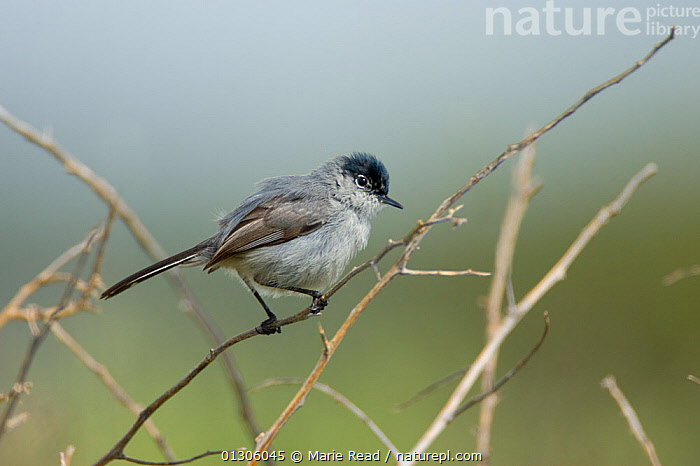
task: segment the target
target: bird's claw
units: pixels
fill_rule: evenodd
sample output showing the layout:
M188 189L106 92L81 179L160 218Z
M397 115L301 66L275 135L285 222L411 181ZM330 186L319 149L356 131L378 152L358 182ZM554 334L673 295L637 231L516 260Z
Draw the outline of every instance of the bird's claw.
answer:
M323 297L323 295L321 295L313 298L312 304L310 310L312 314L317 314L321 312L328 304L328 300Z
M281 328L274 325L277 323L277 318L271 317L262 322L259 327L256 328L259 334L267 335L271 335L277 333L281 333Z

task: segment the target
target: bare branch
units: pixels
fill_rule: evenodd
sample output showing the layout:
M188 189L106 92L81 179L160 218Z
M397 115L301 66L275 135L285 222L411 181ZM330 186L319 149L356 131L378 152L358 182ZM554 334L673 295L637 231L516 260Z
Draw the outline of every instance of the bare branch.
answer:
M464 276L468 275L475 276L487 277L492 274L489 272L475 271L471 269L463 270L459 271L439 270L417 270L409 269L405 267L398 272L400 275L419 276L442 276L447 277Z
M302 385L302 386L265 434L259 441L256 446L256 451L263 451L267 449L282 427L286 422L301 405L324 369L342 340L357 319L368 305L374 298L394 277L398 275L398 268L396 263L374 286L368 293L353 309L347 318L325 348L312 372ZM254 460L248 463L252 465L259 463L259 461Z
M72 462L72 457L75 451L75 447L72 445L68 445L65 451L66 452L60 452L60 465L63 466L70 466L71 460Z
M10 400L10 393L23 394L29 394L33 386L32 382L26 382L22 383L15 383L8 394L0 393L0 402L5 402Z
M497 332L501 322L502 314L502 301L511 269L517 238L524 215L534 191L531 173L535 160L534 144L526 148L516 166L513 176L513 186L502 224L495 254L495 272L491 285L487 302L486 315L487 319L486 336L487 342ZM480 413L476 447L485 457L489 458L491 428L495 409L498 402L498 396L494 395L488 397L482 405ZM498 352L495 352L485 369L482 378L482 391L487 394L492 392L496 375Z
M464 398L506 338L540 298L556 283L564 277L566 272L573 261L585 246L599 230L603 226L614 216L618 213L639 186L656 172L656 165L648 164L629 181L620 194L611 204L602 208L586 227L582 231L562 257L533 289L518 303L515 309L504 317L498 330L487 343L475 360L435 419L411 451L421 453L426 450L451 421ZM413 462L402 462L402 466L413 464Z
M33 304L28 304L22 307L5 307L7 312L0 317L5 322L12 320L23 320L28 322L34 335L33 327L36 321L46 321L53 315L55 320L59 320L76 314L84 311L93 312L98 309L89 301L81 299L77 300L72 300L59 310L57 306L44 307ZM70 274L59 273L43 282L41 286L62 282L69 283ZM94 289L89 284L82 280L77 280L75 284L75 290L84 293L89 293L94 295Z
M79 280L72 274L59 273L59 269L71 260L81 254L85 247L86 242L86 238L60 255L31 281L22 286L12 299L5 306L0 312L0 329L8 321L14 319L27 319L26 314L23 312L21 307L28 298L38 289L45 285L59 281L71 282L73 280L78 280L75 284L75 288L83 290L87 289L87 284ZM51 307L43 317L45 321L51 315L56 312L57 307ZM61 309L61 313L66 314L67 308Z
M700 264L695 264L689 267L681 268L677 269L669 274L663 277L662 282L663 286L670 286L676 283L681 280L695 276L700 276Z
M330 343L331 350L328 355L322 355L306 381L256 446L256 452L267 449L281 428L296 410L318 378L347 332L371 301L405 266L431 227L420 223L401 240L407 245L392 267L353 309ZM577 102L559 116L519 143L511 146L488 165L484 167L463 186L442 202L428 220L430 222L439 219L460 198L480 181L491 173L506 160L538 139L576 111L594 96L611 86L618 83L645 64L650 59L665 45L673 39L675 30L672 26L670 35L663 41L657 44L645 58L615 77L589 91ZM476 363L467 374L458 388L460 392L466 388L465 393L456 393L454 397L442 411L434 424L422 438L414 451L423 452L432 441L444 428L444 415L448 412L452 413L458 406L473 382L471 373L481 373L483 366L475 369ZM502 342L495 338L481 353L489 358ZM504 322L504 338L512 329L508 329ZM253 466L259 462L253 460L249 464ZM518 314L510 314L517 318ZM517 324L518 319L512 323ZM490 348L487 354L486 348Z
M381 274L377 267L378 262L386 256L389 252L398 247L403 246L407 243L407 239L415 229L401 240L397 241L389 240L388 244L373 258L358 266L356 266L341 279L328 291L324 295L325 298L329 298L357 275L368 268L373 268L377 276L378 281L381 280Z
M93 291L97 289L101 285L100 273L102 266L107 240L111 231L115 218L115 210L110 207L107 220L105 224L103 236L97 250L90 276L88 287L83 292L79 302L87 301Z
M561 114L528 137L517 143L511 145L493 161L478 172L461 188L442 202L431 219L441 215L459 199L510 157L536 141L545 134L574 113L591 99L604 90L620 82L643 66L661 49L675 38L675 27L671 26L671 32L664 40L656 44L652 49L643 59L638 61L632 66L618 75L588 91L584 96Z
M458 408L455 412L454 417L458 416L470 408L483 400L498 390L507 382L515 376L529 361L540 348L544 342L549 330L550 322L549 316L546 310L543 315L544 316L545 326L542 334L539 340L526 356L521 359L517 364L487 391L473 398Z
M124 456L123 450L143 424L156 410L186 386L224 351L235 344L260 334L260 330L256 327L231 338L215 348L210 350L205 358L188 372L180 381L161 395L144 409L140 413L136 421L115 445L104 455L99 460L94 463L94 466L99 466L104 465L116 459L120 459ZM281 325L287 325L292 322L286 322L296 317L303 321L302 314L308 314L308 308L291 318L280 321Z
M437 390L447 385L451 382L458 379L464 375L468 369L459 369L431 384L424 388L407 400L394 406L394 410L398 412L402 411L416 403Z
M455 227L460 226L467 221L467 218L457 217L454 214L458 211L463 208L463 205L459 205L455 207L448 210L447 214L441 217L431 220L424 222L419 222L419 225L423 227L436 225L442 223L451 222Z
M67 173L74 175L90 187L95 194L104 201L125 224L144 251L154 261L161 260L167 256L163 249L143 224L135 212L131 210L112 185L105 179L97 175L87 166L59 145L50 134L46 134L17 118L0 105L0 120L14 131L48 152L62 164ZM180 296L181 305L190 316L194 316L195 320L213 344L217 346L224 342L223 335L194 296L178 269L172 269L165 275L175 292ZM252 439L256 438L259 432L251 408L246 397L246 390L240 373L234 363L232 356L225 354L221 360L238 400L241 415L249 429ZM0 327L4 324L2 312L0 314Z
M78 276L84 265L88 252L98 237L105 234L105 230L100 228L94 228L88 235L82 244L82 249L76 263L73 275L74 278L67 284L59 303L55 310L44 324L41 330L37 332L33 332L33 337L25 354L17 376L13 385L13 389L8 393L8 403L0 420L0 440L6 428L8 420L11 418L18 399L19 392L15 391L15 387L24 385L31 365L38 349L45 338L52 324L56 317L67 304L78 280Z
M12 430L22 424L26 422L29 418L29 413L23 412L12 417L7 421L6 425L7 431Z
M201 372L222 353L227 349L236 344L248 339L262 334L263 330L259 326L241 333L227 340L215 348L211 349L200 363L194 367L176 384L143 409L134 423L118 442L93 465L96 466L104 465L115 459L119 459L123 454L123 450L143 424L154 412L186 386ZM306 320L313 315L309 306L296 314L275 322L276 327L282 327ZM337 290L356 274L351 271L346 277L329 292L325 295L328 297ZM326 348L331 352L335 350L332 342L328 342L328 346L324 345L324 354ZM371 260L353 270L354 271L362 267L362 270L367 269ZM383 256L393 247L391 244L379 254Z
M431 227L430 223L440 219L457 200L481 180L490 174L508 158L529 145L573 113L595 95L610 86L619 82L649 60L659 49L673 38L673 34L664 41L658 44L650 54L630 69L592 90L561 115L521 142L512 146L472 177L465 185L443 201L427 222L420 222L400 241L392 241L371 260L353 269L323 296L329 298L356 275L366 269L372 267L395 247L407 246L389 271L385 273L366 295L352 310L341 327L328 343L312 371L299 390L269 429L256 440L256 451L266 450L286 422L301 405L349 329L373 299L394 277L398 276ZM482 370L484 364L528 310L524 305L518 305L521 311L511 313L505 318L499 334L487 344L474 365L467 373L450 401L417 446L422 452L444 428L445 413L454 411ZM215 348L179 382L144 409L137 420L122 438L95 465L102 465L120 457L125 446L144 422L163 404L183 388L222 352L234 344L260 334L262 329L255 328L233 337ZM307 308L292 316L278 321L275 325L279 327L308 319L311 314ZM256 459L249 464L258 464Z
M0 121L32 143L44 149L62 164L67 173L77 177L91 188L94 193L109 205L124 222L137 240L151 257L156 260L166 257L165 253L157 242L150 234L138 217L126 204L113 187L104 178L100 177L84 164L59 145L50 134L43 133L25 122L15 117L5 107L0 106Z
M356 405L350 400L326 384L316 382L312 387L330 396L339 403L344 406L364 422L367 426L387 448L395 454L396 459L398 459L397 453L400 451L388 438L376 424ZM258 391L272 386L283 385L300 385L304 383L304 379L300 378L272 378L266 380L252 388L250 392Z
M129 462L136 464L145 465L155 465L159 466L164 465L178 465L183 464L190 463L202 458L215 455L220 455L226 450L220 450L218 451L208 451L203 453L186 459L180 460L160 462L154 462L142 460L126 456L122 454L117 459L123 460Z
M327 354L330 350L329 346L329 342L327 338L324 330L321 323L319 322L318 321L318 326L321 339L323 347L323 351Z
M98 362L81 346L72 337L57 321L50 327L56 338L72 351L77 358L90 370L99 377L102 382L113 395L117 401L128 409L134 416L138 416L142 409L140 405L136 403L116 381L109 372L106 367ZM175 455L168 445L166 440L150 419L143 424L145 429L165 458L171 461L176 459Z
M558 282L565 278L567 269L587 244L608 221L618 214L641 184L657 173L657 166L653 163L649 163L629 181L620 194L613 202L601 209L598 213L584 229L576 240L550 271L543 278L518 304L519 310L528 310L547 292Z
M509 380L517 374L539 349L543 343L548 332L550 321L547 311L544 312L545 327L542 335L536 344L528 354L522 359L505 375L487 391L471 399L470 401L459 407L454 416L457 416L496 391ZM408 400L396 406L395 410L400 411L414 404L418 401L431 393L464 375L468 369L462 369L454 372L423 389Z
M601 381L601 386L608 389L611 395L617 403L621 411L627 420L630 428L637 439L645 451L653 466L660 466L661 464L656 454L654 446L650 439L647 436L639 420L635 411L617 385L614 376L609 375Z
M700 378L697 377L693 375L688 375L687 378L687 380L691 381L699 385L700 385Z

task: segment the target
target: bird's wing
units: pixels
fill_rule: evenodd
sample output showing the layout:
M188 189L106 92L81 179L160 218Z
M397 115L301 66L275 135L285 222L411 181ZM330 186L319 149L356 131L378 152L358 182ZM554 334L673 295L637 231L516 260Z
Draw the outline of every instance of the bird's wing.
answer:
M245 215L227 235L208 263L204 266L204 270L214 271L221 262L236 254L258 248L280 244L312 232L325 223L328 217L327 210L321 202L313 202L306 199L279 196L261 203Z

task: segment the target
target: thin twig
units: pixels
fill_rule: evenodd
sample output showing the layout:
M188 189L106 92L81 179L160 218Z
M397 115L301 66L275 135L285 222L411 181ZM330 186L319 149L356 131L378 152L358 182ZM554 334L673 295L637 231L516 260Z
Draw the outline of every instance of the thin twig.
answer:
M700 378L697 377L693 375L688 375L687 378L687 380L691 381L699 385L700 385Z
M413 233L409 231L409 234L401 240L397 241L389 240L388 244L377 254L373 258L358 266L356 266L341 279L328 291L324 295L324 297L328 298L332 296L353 278L360 273L368 268L375 268L380 261L392 250L405 245L408 237ZM381 274L376 270L378 281L381 280Z
M65 303L59 313L58 306L42 311L39 317L43 320L53 320L50 328L60 341L64 343L87 367L98 375L117 399L137 416L141 409L114 380L105 367L95 361L63 328L56 320L66 316L66 310L70 308L77 310L85 307L88 299L100 282L99 276L107 239L115 216L111 208L107 221L99 234L101 238L97 250L88 282L81 281L73 274L62 273L57 270L71 259L85 251L85 240L62 254L33 280L25 285L21 289L4 310L5 315L13 316L9 311L19 312L18 306L40 287L55 281L73 282L82 295L76 300ZM154 425L149 421L145 426L147 431L163 454L166 459L175 460L174 455ZM7 424L8 428L12 428L12 422L16 417L9 420ZM26 314L27 319L32 318ZM20 393L16 387L15 392Z
M399 449L394 445L377 425L356 405L349 399L326 384L315 382L313 388L322 392L330 396L357 416L359 419L363 421L388 450L394 453L397 460ZM304 383L304 379L300 378L271 378L264 381L250 389L251 392L259 391L272 386L285 385L299 385Z
M458 379L464 375L468 369L460 369L455 371L439 380L432 383L418 392L409 399L394 406L394 411L398 412L402 411L416 403L437 390L447 385L451 382Z
M653 466L661 466L653 444L646 434L639 420L635 411L622 392L617 385L614 376L608 374L601 382L601 386L608 389L611 395L617 403L621 411L625 417L634 435L645 451Z
M392 250L400 246L406 247L391 269L384 274L352 311L328 345L328 351L324 350L316 365L300 389L270 428L259 439L256 446L256 452L267 449L281 428L298 408L318 378L346 333L373 298L394 278L405 265L431 226L419 222L401 241L392 241L373 258L360 266L354 268L325 294L326 298L330 297L351 279L362 271L373 266ZM654 48L646 58L631 69L590 91L578 102L550 123L519 143L510 147L492 162L483 168L461 188L443 201L428 221L436 221L461 197L482 179L490 174L504 161L523 148L532 143L561 121L569 116L592 97L606 88L619 82L646 62L659 49L672 39L672 35ZM214 349L178 383L172 387L144 409L137 420L118 442L101 458L96 462L95 466L106 464L121 455L124 448L145 421L163 404L183 388L218 356L224 350L237 343L262 333L262 329L254 328L233 337ZM488 358L522 317L521 313L512 313L505 319L500 339L493 339L482 352L481 358ZM292 316L278 321L275 325L279 327L308 319L310 316L309 307ZM475 379L483 368L483 359L476 371L468 371L466 377ZM444 426L431 429L436 433L426 432L426 436L437 436ZM458 400L452 409L456 409L459 404ZM259 462L254 460L250 464L254 465ZM428 446L424 444L422 452ZM473 384L473 379L468 385Z
M510 146L488 165L484 167L476 174L461 188L452 195L444 200L431 218L442 215L447 210L460 198L470 190L480 181L491 173L502 163L513 155L536 141L542 136L570 116L591 99L604 90L619 83L644 65L661 49L675 38L675 27L671 26L671 32L664 40L656 44L652 49L643 59L638 61L632 66L618 75L588 91L585 95L557 117L523 140Z
M58 305L54 311L44 323L42 328L38 333L34 334L25 354L17 376L11 390L8 395L8 403L0 420L0 440L2 437L8 421L11 417L18 400L18 392L14 390L14 386L22 386L25 382L31 365L39 347L45 338L52 324L56 317L67 304L78 280L78 276L84 265L88 252L98 237L105 234L104 228L93 228L82 243L82 250L76 262L74 273L73 272L74 279L67 284L61 297Z
M344 337L367 306L376 296L394 277L398 276L398 264L395 264L388 272L384 274L368 293L354 308L334 336L328 343L311 373L277 419L257 443L256 451L266 451L282 427L293 414L303 403L315 383ZM255 459L248 464L254 465L260 462Z
M134 458L121 454L117 459L123 460L129 462L136 464L145 465L154 465L158 466L169 465L178 465L183 464L190 463L202 458L215 455L220 455L226 450L220 450L216 451L208 451L198 455L185 459L172 461L158 462L153 462Z
M305 382L283 411L256 445L256 451L262 451L270 447L272 441L282 427L298 408L320 375L347 332L371 301L406 265L411 256L418 248L422 240L431 227L419 224L401 241L406 243L406 247L392 267L353 309L330 343L332 351L321 356ZM622 73L589 91L577 102L556 118L517 144L511 146L489 164L484 167L463 186L441 203L427 222L434 221L438 219L480 181L491 173L506 160L516 153L530 145L576 111L594 96L611 86L618 83L645 64L650 59L665 45L673 39L675 30L672 26L670 35L663 41L657 44L647 56ZM444 419L436 422L435 427L427 431L419 443L421 453L444 428ZM466 394L466 391L450 406L442 409L450 411L455 410ZM466 384L465 379L471 378L469 370L462 384L470 386L473 382ZM493 351L499 346L493 346L487 356L491 358ZM252 460L248 465L253 466L259 462ZM478 367L479 374L483 367ZM445 414L442 410L440 417Z
M441 270L416 270L405 268L399 271L399 275L418 276L442 276L446 277L467 276L467 275L474 276L488 277L492 274L489 272L475 271L471 269L457 271Z
M543 343L548 332L550 321L547 311L544 312L545 327L542 335L536 344L526 356L522 359L505 375L487 391L473 398L468 402L461 406L455 413L455 417L481 401L489 395L496 391L509 380L517 374L539 349ZM426 396L440 388L461 377L466 373L468 369L460 369L433 383L420 391L408 400L395 406L395 411L400 411L414 404Z
M75 451L75 447L72 445L68 445L65 451L66 452L60 452L60 465L63 466L70 466L71 460L72 462L72 457Z
M323 351L327 353L329 350L329 342L327 338L321 322L318 322L319 333L323 347Z
M516 308L516 302L515 295L513 287L511 274L509 274L507 278L506 287L506 294L508 306L508 312L513 312Z
M54 319L59 320L76 314L84 311L93 312L97 310L93 303L80 297L81 300L72 300L57 313L57 305L45 307L32 303L17 307L8 305L3 310L8 311L0 316L4 323L11 320L23 320L31 324L34 321L46 321L50 316L55 314ZM70 283L70 274L60 272L45 280L33 284L40 284L41 287L55 283ZM82 293L93 293L95 289L91 287L88 283L82 280L77 280L74 289Z
M59 272L59 269L82 252L85 245L85 239L79 243L73 246L61 254L33 279L29 282L23 285L18 291L3 308L0 312L0 329L8 320L19 319L27 319L26 314L22 310L22 306L27 299L37 290L45 285L59 281L69 282L75 279L74 275ZM88 289L85 282L78 280L74 287L82 291ZM42 317L44 321L51 315L55 313L56 307L50 307ZM61 316L56 317L62 317L68 314L68 309L64 307L61 311ZM71 309L78 310L75 306Z
M134 236L153 260L163 259L166 255L164 251L143 224L135 213L131 210L113 187L103 178L94 173L91 169L76 158L58 144L50 134L43 133L25 122L17 118L6 109L0 105L0 120L11 129L36 145L44 149L62 164L67 173L77 177L91 188L95 194L107 203L125 223Z
M516 375L530 360L543 344L548 333L550 324L550 319L546 310L544 316L545 327L539 340L526 356L521 359L514 367L485 392L473 398L458 408L455 412L453 418L458 416L487 397L499 390L502 386Z
M107 464L113 460L123 458L123 450L147 419L161 406L186 386L224 351L235 344L260 334L260 329L254 328L231 338L215 348L210 350L206 357L186 374L179 382L169 389L141 411L137 419L117 443L94 464L94 466L99 466ZM303 311L296 316L305 312Z
M688 267L678 269L663 277L662 282L663 286L670 286L681 280L695 276L700 276L700 264L695 264Z
M535 160L535 154L534 145L530 145L523 151L514 171L513 176L511 195L508 202L500 231L495 253L495 270L487 300L486 315L487 320L486 331L486 338L487 342L498 330L502 317L501 311L503 298L511 268L519 230L534 189L531 173ZM481 406L477 434L476 451L480 452L488 459L490 455L490 437L495 409L499 399L495 394L488 397ZM492 391L496 377L498 351L496 351L484 370L482 377L482 390L486 395Z
M107 240L115 219L116 213L114 209L110 207L107 220L104 228L105 232L97 249L93 264L87 289L83 291L81 298L79 300L80 302L87 301L91 294L101 284L100 274L106 249Z
M201 372L222 353L227 349L236 344L253 337L263 334L263 329L259 326L240 333L232 337L213 349L176 384L161 395L141 411L137 419L117 443L94 464L94 466L102 466L123 455L123 450L143 424L154 412L186 386ZM329 297L338 290L360 271L369 268L371 262L385 255L396 246L391 243L371 260L354 269L350 272L324 296ZM306 320L315 314L310 313L310 306L287 318L277 320L274 324L276 328L282 327Z
M566 270L586 245L609 220L619 214L621 210L641 184L657 173L658 168L655 163L650 163L645 166L629 181L620 194L614 201L600 210L584 229L576 240L554 266L536 286L532 288L518 304L518 310L529 309L548 291L558 282L564 279L566 275Z
M67 173L74 175L90 187L95 194L105 202L125 224L138 243L150 258L155 261L165 258L166 253L137 216L108 181L94 173L90 168L60 146L51 135L42 132L16 117L0 105L0 120L11 129L31 142L44 149L62 164ZM173 268L166 275L171 286L179 296L182 307L192 316L213 344L217 346L224 342L224 336L198 301L178 270ZM249 430L252 438L256 438L259 432L251 407L248 402L242 377L230 355L224 353L222 363L238 400L241 415ZM0 328L4 322L0 313Z
M488 341L433 422L428 428L411 451L421 453L425 451L445 428L453 418L456 411L489 361L500 347L505 339L545 293L549 291L556 283L564 278L567 270L581 251L598 231L614 216L618 214L620 210L639 186L656 172L656 164L648 164L629 181L620 194L612 203L602 208L583 230L561 258L529 293L519 302L515 308L504 317L497 333ZM401 466L407 466L415 462L401 462Z
M90 370L99 377L108 390L112 393L116 400L136 416L141 412L142 407L132 399L120 385L114 379L106 367L97 361L76 341L72 337L58 322L54 322L51 329L57 339L70 349L79 360ZM168 445L166 440L150 419L144 423L144 427L163 455L167 460L174 461L177 457Z
M25 382L21 384L17 383L13 384L13 386L8 394L0 393L0 402L7 402L10 398L10 394L14 392L18 394L29 394L34 385L30 382Z
M6 430L10 431L22 424L26 422L29 418L29 412L22 412L16 415L15 415L9 419L6 424Z
M454 214L463 208L463 205L459 205L449 209L447 213L442 217L423 222L424 221L419 222L419 226L431 226L436 225L442 223L451 222L455 227L460 226L468 220L466 218L458 217L457 218Z
M391 251L399 247L407 245L410 240L422 229L441 223L450 221L457 225L461 224L466 219L459 219L453 216L463 206L458 206L453 208L445 215L428 222L421 221L400 240L396 241L390 239L385 247L371 259L360 265L356 266L341 279L328 291L323 296L329 298L334 294L355 276L368 268L374 268L378 281L381 280L381 275L376 267L378 263Z

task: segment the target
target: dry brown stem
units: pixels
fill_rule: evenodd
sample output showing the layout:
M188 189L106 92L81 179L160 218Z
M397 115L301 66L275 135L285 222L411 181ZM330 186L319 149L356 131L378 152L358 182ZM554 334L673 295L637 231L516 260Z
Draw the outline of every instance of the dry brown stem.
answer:
M125 407L137 417L143 408L131 398L112 376L106 367L97 361L76 341L72 337L57 321L51 326L51 330L58 340L64 344L86 367L99 377L102 382L113 395L117 401ZM166 440L150 419L143 424L145 429L165 458L173 462L176 457L174 453L168 445Z
M207 451L203 453L185 459L179 460L156 462L142 460L126 456L122 454L117 459L129 462L134 464L147 465L157 466L178 465L190 463L202 458L215 455L221 455L223 452L223 450L219 450L217 451Z
M645 451L653 466L662 466L656 454L655 449L653 444L646 434L639 420L635 411L623 393L618 387L614 376L608 374L601 382L601 386L608 389L611 395L617 403L622 413L626 419L632 432Z
M673 285L679 281L688 278L696 276L700 276L700 264L695 264L688 267L680 268L674 271L663 277L662 282L663 286L669 286Z
M405 268L399 271L399 275L418 276L442 276L449 277L464 276L468 275L486 277L492 274L489 272L475 271L471 269L457 271L443 270L416 270Z
M165 258L167 254L110 183L96 174L87 166L59 145L50 134L44 133L12 115L8 110L0 105L0 120L13 130L49 153L62 164L67 173L75 176L90 187L95 194L106 203L125 224L138 243L150 258L155 261ZM220 345L224 340L224 336L194 296L178 269L172 269L166 275L175 292L179 295L182 308L193 317L213 344ZM246 397L246 390L242 377L235 364L231 355L223 354L222 363L238 401L241 415L249 429L252 439L256 438L259 432L251 407ZM61 312L75 312L75 310L68 308ZM0 313L0 327L4 323Z
M523 152L514 172L512 192L508 202L495 252L495 269L487 301L486 315L487 319L486 334L486 340L493 338L501 323L502 316L501 309L507 281L510 272L518 234L528 204L535 191L531 175L535 159L534 145L530 145ZM481 452L488 461L489 456L491 427L496 406L498 402L498 396L494 394L485 398L481 406L477 436L476 451ZM482 392L487 393L492 391L496 378L498 350L486 365L482 378Z
M31 365L34 359L39 347L44 340L53 322L60 316L63 309L67 306L70 301L70 297L74 290L80 273L85 263L88 253L95 241L100 237L104 243L108 233L108 224L105 228L94 228L80 244L81 249L76 262L73 277L67 284L57 306L44 322L41 328L36 327L32 329L32 338L27 349L18 373L12 388L7 396L7 404L0 420L0 439L1 439L18 401L18 397L21 392L16 388L21 387L26 387L26 379Z
M72 445L68 445L65 451L66 452L60 452L60 465L63 466L70 466L72 459L72 457L75 451L75 447Z
M373 267L379 280L355 307L330 341L322 335L323 350L315 367L282 413L256 444L256 450L267 449L284 424L302 404L346 334L371 301L394 277L411 272L406 265L432 226L449 221L456 225L464 221L454 217L454 203L509 158L529 146L572 114L593 97L609 87L620 82L643 65L674 37L674 29L664 41L657 44L647 56L622 73L589 91L578 101L553 120L520 142L512 145L468 180L466 184L445 199L426 221L420 221L401 241L391 242L371 260L351 271L325 295L329 297L361 271ZM655 167L650 164L633 178L617 199L596 216L552 269L501 321L499 327L465 375L445 406L412 451L424 452L454 416L466 394L507 336L543 294L564 277L566 270L579 252L604 223L616 214L639 184L654 173ZM96 194L106 201L125 222L142 246L156 259L163 257L163 252L133 213L128 208L110 185L64 151L50 138L11 116L4 108L0 107L0 120L29 140L41 146L61 161L68 172L77 176L88 184ZM152 463L127 457L123 452L124 447L152 414L183 388L218 356L232 345L261 333L257 327L219 344L181 380L144 409L136 421L120 440L95 464L100 465L119 459L146 464L177 464L217 452L210 452L176 463ZM220 342L220 335L197 304L176 271L172 275L175 287L189 310L193 310L213 341ZM401 246L405 247L392 267L382 276L376 264L390 251ZM305 320L310 316L308 308L293 316L279 321L277 325L282 326ZM230 376L242 400L245 392L234 376ZM447 275L455 274L445 271L426 271L422 274ZM470 271L456 272L462 274Z
M57 282L64 282L68 283L74 279L73 275L61 272L58 270L82 252L85 246L85 239L67 250L58 257L33 279L21 287L0 312L0 329L9 321L17 319L29 320L36 319L44 321L55 312L56 306L40 310L40 316L36 316L35 308L23 307L27 299L40 288L46 285ZM61 314L56 318L61 318L72 314L82 309L82 307L69 303L61 310ZM87 282L76 279L75 288L84 292L89 289Z
M476 396L458 408L454 413L454 417L456 417L488 397L500 389L503 385L514 377L531 359L540 348L544 342L549 330L550 322L549 316L546 310L543 315L545 323L545 326L542 334L539 340L526 356L525 356L509 371L486 391Z
M408 261L432 226L430 222L436 222L464 195L480 181L491 173L507 159L535 142L542 136L571 115L592 98L607 88L620 82L641 67L674 38L675 30L671 27L671 32L665 40L660 42L642 59L626 70L602 84L590 90L578 101L553 120L520 142L512 145L489 164L484 167L463 186L442 202L426 222L420 222L398 243L403 243L407 246L390 269L353 309L344 323L330 342L330 351L323 353L301 388L257 444L256 449L260 451L267 449L283 425L303 403L306 397L347 332L374 297L397 275L405 268ZM413 451L424 452L427 447L446 426L447 418L451 418L471 386L483 370L483 366L476 367L476 362L470 369L455 393L433 424L423 436ZM487 358L481 364L491 358L506 336L522 317L515 319L506 319L501 327L505 331L495 336L479 356ZM250 466L256 465L257 461L250 461ZM620 198L626 199L624 191ZM534 303L529 303L528 311ZM387 248L379 254L388 252ZM539 288L544 291L545 285ZM646 173L647 177L654 173ZM654 166L650 171L656 171ZM519 315L513 312L512 316Z
M313 388L322 392L328 395L345 407L363 421L388 450L397 454L400 450L395 446L378 426L359 407L346 397L326 384L318 382L314 384ZM299 385L304 383L304 379L300 378L270 378L251 388L251 392L261 390L272 386L285 385Z
M629 181L620 194L613 202L602 208L583 230L559 260L550 270L503 319L499 328L479 354L433 422L416 444L410 451L420 453L425 452L432 443L452 420L463 400L505 339L539 300L544 295L558 282L564 279L566 272L574 260L593 237L611 218L618 214L637 188L645 181L656 173L656 164L648 164ZM402 466L409 466L415 462L402 462Z
M541 337L536 344L527 355L522 358L516 365L488 390L476 396L461 406L455 413L455 417L477 404L499 389L509 380L513 378L529 361L539 349L543 343L548 333L550 321L547 311L544 312L545 327ZM438 389L459 378L464 376L468 369L464 369L455 371L447 376L433 383L427 387L421 390L415 395L406 401L395 406L395 411L400 411L414 404Z

